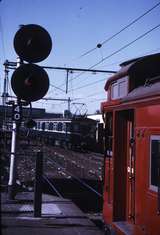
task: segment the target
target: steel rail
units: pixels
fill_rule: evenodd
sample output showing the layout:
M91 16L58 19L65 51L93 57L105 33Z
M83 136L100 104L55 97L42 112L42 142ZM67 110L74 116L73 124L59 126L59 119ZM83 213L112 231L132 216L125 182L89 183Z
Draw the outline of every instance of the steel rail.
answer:
M51 184L51 182L48 178L47 176L43 175L43 178L50 186L56 193L60 198L64 198L63 197L56 188L53 184L52 182Z
M103 195L99 193L93 188L82 180L68 171L58 163L54 161L54 160L49 158L49 161L53 163L62 169L62 171L66 173L71 176L71 177L75 179L81 184L93 192L98 196L102 198L103 196Z

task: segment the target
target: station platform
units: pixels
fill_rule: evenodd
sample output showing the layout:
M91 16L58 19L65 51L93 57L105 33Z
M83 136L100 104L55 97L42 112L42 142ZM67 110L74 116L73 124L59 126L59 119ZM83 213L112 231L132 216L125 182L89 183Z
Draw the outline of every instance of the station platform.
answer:
M66 235L102 235L105 233L99 229L74 203L70 200L49 195L45 194L42 195L42 210L41 217L34 217L33 199L34 197L33 193L27 192L17 194L14 201L8 201L6 193L1 193L1 234L4 235Z

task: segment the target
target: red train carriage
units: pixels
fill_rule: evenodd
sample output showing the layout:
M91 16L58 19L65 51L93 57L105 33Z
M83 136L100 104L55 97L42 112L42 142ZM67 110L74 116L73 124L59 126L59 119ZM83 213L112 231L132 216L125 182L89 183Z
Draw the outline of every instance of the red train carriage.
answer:
M160 235L160 53L135 59L122 63L120 71L114 75L106 82L105 89L108 93L108 97L107 101L101 104L105 122L105 150L104 193L103 216L107 227L114 231L119 235Z

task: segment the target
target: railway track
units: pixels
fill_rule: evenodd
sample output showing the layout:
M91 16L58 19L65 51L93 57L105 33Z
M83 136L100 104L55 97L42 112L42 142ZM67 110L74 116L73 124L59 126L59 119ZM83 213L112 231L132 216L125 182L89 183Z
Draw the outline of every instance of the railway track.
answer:
M70 199L75 203L85 212L91 211L98 212L101 210L102 198L102 187L101 182L94 180L86 180L81 178L65 169L62 165L58 163L50 157L49 156L48 160L53 166L61 171L65 177L60 179L50 178L45 175L43 176L44 182L44 189L48 192L57 196L66 198Z
M53 148L48 148L48 146L45 150L45 158L46 156L48 157L52 160L54 160L58 163L64 168L75 175L76 175L81 178L88 179L102 180L103 157L103 155L102 154L92 153L93 152L86 153L82 153L55 147ZM50 165L50 163L47 164Z
M50 158L49 161L53 164L59 169L67 175L68 175L68 178L78 182L85 187L88 188L88 189L96 194L98 195L96 196L102 197L102 194L101 194L88 184L84 182L86 181L84 180L82 180L79 176L78 178L75 174L74 176L73 173L69 172L61 165L57 163L57 162Z
M49 146L42 142L38 142L33 140L24 139L22 138L19 142L17 150L17 166L18 178L22 183L20 187L23 186L22 189L32 191L33 189L33 183L35 175L35 157L37 149L41 149L44 154L44 190L49 193L57 195L60 197L64 197L69 198L75 202L80 207L87 211L92 210L92 204L95 211L99 211L101 207L99 202L101 201L102 185L101 180L103 161L103 155L89 152L87 153L76 152L74 151L53 146ZM7 172L9 168L10 148L10 137L7 141L7 148L4 148L5 164L7 164L5 168L5 175L3 184L7 186L7 181L6 181L8 173Z

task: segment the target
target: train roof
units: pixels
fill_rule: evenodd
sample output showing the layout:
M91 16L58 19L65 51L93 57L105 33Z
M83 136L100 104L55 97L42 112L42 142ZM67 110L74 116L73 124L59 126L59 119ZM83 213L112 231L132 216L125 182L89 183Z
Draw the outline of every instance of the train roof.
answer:
M152 84L149 84L145 86L141 86L137 88L136 88L127 95L126 97L122 98L122 102L125 102L139 99L140 98L146 98L150 96L159 96L160 94L160 82Z
M94 123L97 122L97 121L90 118L84 117L78 117L66 118L63 117L59 118L37 118L33 120L38 121L42 121L55 122L53 121L58 122L56 121L63 122L68 122L66 121L73 122L81 122L85 121L86 122L90 122Z
M137 58L132 59L124 62L121 64L120 63L121 68L119 71L108 79L105 85L105 90L107 91L111 83L115 82L116 81L121 78L129 75L132 78L130 79L135 79L138 77L139 80L141 78L139 77L145 76L148 78L156 76L158 73L160 76L160 53L155 53L157 54L153 54Z
M139 60L144 60L146 58L151 57L149 58L154 57L158 57L159 59L160 53L154 53L156 54L145 55L147 56L138 57L125 61L120 64L121 68L123 66L125 66L129 64L134 63Z

